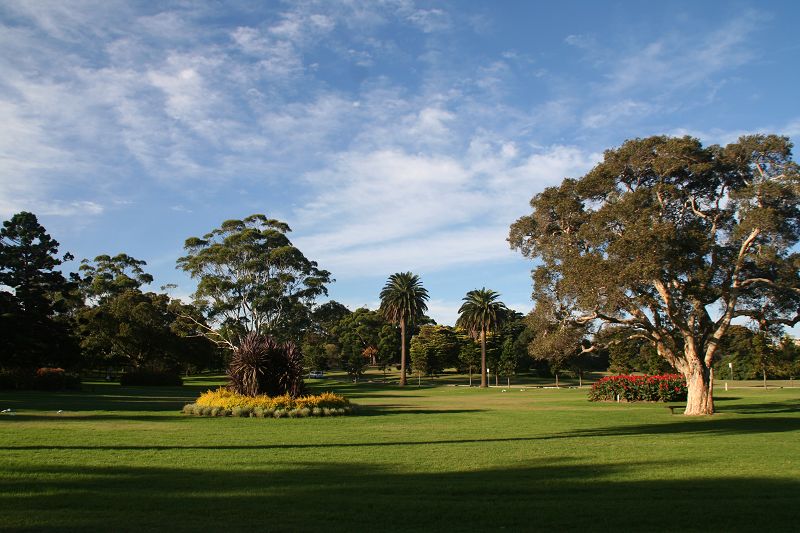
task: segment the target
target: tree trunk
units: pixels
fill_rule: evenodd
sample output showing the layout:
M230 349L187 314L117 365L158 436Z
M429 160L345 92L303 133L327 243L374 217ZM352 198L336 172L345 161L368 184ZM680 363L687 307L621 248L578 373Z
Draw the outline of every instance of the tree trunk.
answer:
M486 355L486 347L485 330L482 329L480 338L481 342L481 388L488 388L487 378Z
M713 390L713 368L707 368L701 362L697 361L689 364L688 372L684 372L687 382L688 391L686 408L684 414L687 415L710 415L714 413Z
M582 378L583 372L581 371L578 372L579 382L579 388L582 388Z
M473 380L472 371L472 365L469 365L469 386L472 387L472 378Z
M405 319L400 319L401 335L401 373L399 385L404 387L406 384L406 357L405 326Z
M763 381L763 386L766 391L767 389L767 380L766 369L764 368L762 369Z

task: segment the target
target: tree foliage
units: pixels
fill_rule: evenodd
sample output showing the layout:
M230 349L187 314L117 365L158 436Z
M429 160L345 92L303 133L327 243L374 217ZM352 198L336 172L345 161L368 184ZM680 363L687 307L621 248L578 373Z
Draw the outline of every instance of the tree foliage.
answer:
M341 365L355 381L360 377L373 356L377 356L381 329L386 324L380 313L364 308L360 308L355 311L344 316L333 329L338 339L341 350Z
M242 220L229 220L201 238L193 237L185 240L186 255L178 259L178 266L199 281L195 296L196 302L207 314L210 321L221 327L205 331L211 338L231 348L235 348L241 338L250 333L269 334L278 338L299 340L304 329L308 326L310 309L316 297L327 294L326 284L331 281L330 273L319 268L316 262L309 260L288 240L289 225L256 213Z
M0 233L0 351L2 355L0 367L71 366L77 362L78 352L66 306L66 297L71 288L68 282L57 268L63 261L58 256L59 243L50 236L34 214L27 212L20 212L4 223ZM72 255L66 254L63 260L72 260Z
M452 328L446 326L432 325L420 326L420 331L411 339L410 353L413 371L423 375L436 375L440 373L446 368L457 366L461 346L456 331Z
M481 346L481 387L488 387L486 371L487 371L486 354L486 335L504 320L507 309L505 305L498 300L499 294L486 288L470 290L463 299L463 302L458 311L459 315L456 325L467 331L475 338L480 340Z
M401 332L401 368L400 385L404 386L406 382L406 328L424 315L427 308L428 292L423 286L418 276L410 272L392 274L380 292L381 305L380 310L384 317L392 323L399 324Z
M721 344L720 351L721 356L715 365L717 376L721 379L756 379L779 378L794 377L800 367L800 348L788 336L781 339L774 339L762 331L755 331L742 325L733 325Z
M595 334L593 342L597 348L596 352L601 359L607 362L608 370L618 374L629 374L633 372L639 372L652 375L664 374L669 372L671 368L668 362L658 354L654 346L648 340L638 336L636 330L622 326L614 326L603 329Z
M106 255L97 256L92 262L83 258L79 270L83 275L81 282L82 288L87 297L103 301L123 293L128 290L140 290L143 285L152 283L153 277L142 269L147 263L122 253L113 257Z
M786 137L757 135L744 137L731 145L703 147L695 138L653 137L628 141L618 149L606 151L602 162L580 179L565 179L561 186L548 188L531 199L532 212L512 224L509 240L512 246L539 262L533 273L535 305L550 307L562 323L587 324L600 321L632 327L655 346L660 356L687 377L689 392L686 414L713 413L712 368L721 342L735 317L748 317L766 328L800 322L800 255L794 250L800 238L800 175L791 155L791 144Z
M92 261L84 259L80 268L83 278L77 278L80 287L86 298L92 305L81 307L76 314L79 333L86 363L90 365L119 365L155 371L183 369L190 365L205 369L216 360L216 347L204 338L198 324L206 326L202 314L194 307L172 299L166 293L142 292L143 285L152 282L153 277L142 269L147 263L124 254L114 256L100 255Z

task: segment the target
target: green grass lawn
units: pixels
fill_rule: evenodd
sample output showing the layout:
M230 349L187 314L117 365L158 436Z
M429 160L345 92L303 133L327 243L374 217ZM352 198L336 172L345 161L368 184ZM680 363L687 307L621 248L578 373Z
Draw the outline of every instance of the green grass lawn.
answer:
M717 416L686 419L657 404L593 404L585 401L587 389L471 388L444 385L404 389L373 382L351 384L331 379L312 381L314 388L342 392L361 405L360 416L277 420L187 417L178 413L181 407L218 381L200 378L181 388L124 388L114 384L88 383L82 393L1 392L0 409L13 408L17 416L0 415L0 530L209 531L532 530L800 531L800 388L733 388L727 392L717 385Z

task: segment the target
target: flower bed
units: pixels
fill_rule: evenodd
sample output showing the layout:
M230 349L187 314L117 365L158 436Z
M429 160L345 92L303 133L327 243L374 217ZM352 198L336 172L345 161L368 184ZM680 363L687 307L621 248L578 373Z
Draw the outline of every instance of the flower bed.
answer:
M294 398L288 395L271 397L266 395L248 396L238 394L226 388L222 387L216 390L203 392L195 403L186 405L183 409L184 414L203 416L227 416L269 418L321 416L340 416L354 413L354 406L343 396L328 392L317 395L311 395Z
M612 401L617 400L630 402L639 401L665 402L678 401L685 401L687 397L687 386L684 376L677 374L667 374L663 375L646 375L642 376L628 375L622 375L605 377L593 384L589 394L589 401Z

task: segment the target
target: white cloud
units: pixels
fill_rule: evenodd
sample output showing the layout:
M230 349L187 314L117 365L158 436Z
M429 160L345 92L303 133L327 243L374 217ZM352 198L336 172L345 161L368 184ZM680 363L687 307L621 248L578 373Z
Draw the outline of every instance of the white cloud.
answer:
M627 99L622 101L608 105L594 107L582 118L582 125L586 128L592 128L607 127L624 120L631 121L635 121L640 120L657 111L657 107L647 103Z
M455 115L443 109L437 108L426 107L419 112L415 118L413 125L409 128L409 134L418 139L425 138L427 143L431 143L447 137L450 131L446 124L454 119Z
M92 201L74 201L70 202L50 201L36 209L38 213L45 215L72 216L77 215L98 215L103 213L106 209L101 205Z
M564 40L564 42L570 45L583 50L592 51L597 47L597 40L595 36L582 34L569 34Z
M691 86L746 63L753 58L753 52L747 44L748 37L757 28L757 22L765 19L759 12L749 11L731 20L715 31L705 32L698 37L688 37L684 34L671 34L640 46L629 54L610 60L611 67L607 74L608 80L605 90L614 94L636 89L647 88L666 93Z
M431 33L449 29L451 25L451 20L449 14L440 9L418 9L407 15L407 20L424 32Z
M754 128L721 129L721 128L702 129L692 128L673 128L663 132L665 135L676 136L683 136L688 135L700 139L704 145L715 144L724 145L735 142L742 136L757 134L774 134L787 136L795 142L800 141L800 117L793 118L782 124L777 124L765 125Z
M297 244L325 268L337 273L339 279L351 279L363 276L386 276L396 271L435 272L451 267L513 260L516 256L505 242L508 232L508 225L496 225L487 227L468 227L459 229L434 231L408 238L374 242L343 250L332 248L319 248L307 239L297 239Z
M317 192L315 198L294 214L302 223L297 244L328 269L354 276L392 272L398 270L433 271L464 264L510 260L514 256L505 241L510 223L528 210L527 203L531 196L548 185L559 183L566 176L583 174L600 156L596 154L587 154L574 147L557 146L530 151L521 157L519 147L511 143L484 138L474 139L465 157L425 156L394 150L343 153L325 170L306 176Z
M458 301L454 301L438 299L431 299L428 303L428 310L426 314L435 320L437 324L454 326L458 317L458 310L462 302Z

